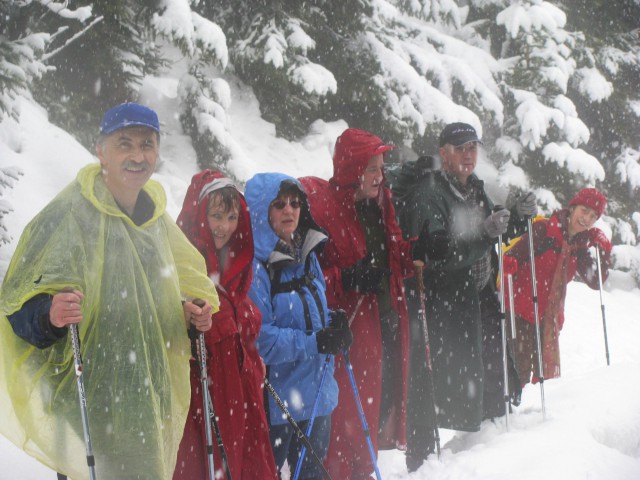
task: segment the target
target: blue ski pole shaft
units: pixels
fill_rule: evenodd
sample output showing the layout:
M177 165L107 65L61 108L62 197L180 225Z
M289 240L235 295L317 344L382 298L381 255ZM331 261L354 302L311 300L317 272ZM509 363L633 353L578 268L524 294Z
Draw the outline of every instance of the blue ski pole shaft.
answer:
M311 417L309 421L305 435L310 438L313 426L316 416L322 389L328 370L329 364L330 366L331 355L326 355L325 361L322 374L313 408ZM298 480L306 454L306 446L303 445L299 459L297 463L294 475L292 480Z
M331 358L331 355L327 355L318 391L312 412L312 415L307 428L306 436L310 437L317 412L322 387L325 380ZM298 480L301 470L302 464L306 455L306 446L303 446L300 457L297 464L293 480ZM353 321L358 310L364 298L362 295L356 305L348 322L349 327Z
M351 363L346 349L343 353L344 360L354 395L354 398L360 417L365 437L373 464L377 480L381 480L381 475L378 467L376 455L373 446L368 427L359 395Z

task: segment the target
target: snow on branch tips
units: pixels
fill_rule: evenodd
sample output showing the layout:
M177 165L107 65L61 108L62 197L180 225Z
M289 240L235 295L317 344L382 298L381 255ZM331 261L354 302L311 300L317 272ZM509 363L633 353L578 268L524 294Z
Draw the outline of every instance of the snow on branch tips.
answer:
M194 29L195 38L198 45L206 52L211 52L220 64L222 68L226 68L228 63L229 57L225 34L219 26L194 12L192 12L192 18Z
M604 169L597 159L583 150L574 148L566 142L555 142L547 144L542 150L542 154L548 162L553 162L575 174L581 176L585 182L592 184L598 181L603 181L605 177Z
M613 91L613 85L595 68L582 68L577 70L577 88L579 92L585 96L592 102L600 102L609 98Z
M556 126L561 129L564 127L565 116L561 110L549 107L541 103L535 93L522 90L513 89L515 101L519 104L515 113L521 129L520 140L523 145L531 150L533 150L541 146L546 135L551 122L553 121Z
M497 15L496 20L499 25L503 25L512 38L516 38L520 32L528 33L534 30L538 30L545 29L550 32L553 32L564 27L566 23L566 14L557 7L547 2L535 1L530 1L515 3L511 5Z
M193 38L194 29L192 12L189 4L187 0L163 0L160 5L161 13L154 13L152 23L157 32L172 41L178 43L187 54L191 56L195 53L195 48Z
M61 3L49 0L39 0L39 3L53 12L64 18L77 20L83 22L92 16L92 6L88 6L80 7L74 10L67 8L69 2L67 1Z
M274 23L271 21L263 36L266 39L264 43L264 52L263 61L267 64L271 63L276 69L284 67L285 61L285 53L288 45L284 34L276 28Z
M631 148L627 148L615 159L616 169L616 173L622 183L628 185L630 190L634 190L640 188L640 151Z
M325 96L330 93L336 93L337 89L337 82L332 72L321 65L307 61L306 63L292 67L288 72L293 82L301 86L308 94L316 94L321 96Z

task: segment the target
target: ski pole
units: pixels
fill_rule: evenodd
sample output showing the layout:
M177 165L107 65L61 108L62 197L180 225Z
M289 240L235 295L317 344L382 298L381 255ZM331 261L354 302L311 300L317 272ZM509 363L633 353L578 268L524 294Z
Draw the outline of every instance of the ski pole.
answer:
M440 440L439 431L437 423L437 415L434 384L433 377L433 371L430 350L430 346L426 313L426 298L423 274L424 263L421 261L414 262L415 275L419 293L420 305L419 315L421 322L423 333L423 339L425 343L426 364L429 386L431 393L431 401L432 413L434 424L434 437L436 445L437 456L439 460L441 453L440 446Z
M378 466L377 461L365 416L355 381L353 370L347 351L343 350L343 355L353 392L356 405L359 413L362 426L374 468L377 480L381 480L381 475Z
M536 331L537 356L538 362L538 375L540 384L541 396L541 401L543 420L546 420L546 415L544 389L544 378L542 358L542 353L540 329L540 323L537 290L537 281L535 271L535 258L533 238L533 222L531 216L528 219L528 234L529 240L530 262L533 300Z
M353 371L353 370L346 348L343 352L343 356L346 368L351 384L355 402L358 410L365 437L374 468L377 480L381 480L381 477L371 439L370 434L357 388ZM351 317L349 321L349 325L353 322L356 314L364 299L364 294L358 300Z
M512 274L507 274L508 282L508 291L510 303L510 319L511 335L512 358L515 370L518 371L517 360L517 356L515 353L515 348L514 343L516 339L517 335L515 321L515 308L513 286L513 278Z
M505 409L505 425L506 431L509 431L509 395L507 345L506 319L505 302L504 277L504 263L503 240L503 234L498 235L498 249L500 289L499 295L500 297L500 322L503 368L503 389ZM501 205L495 205L493 211L496 212L505 208Z
M343 356L354 396L354 398L359 414L365 437L376 475L377 480L381 480L381 475L378 466L377 461L364 412L360 399L352 367L347 350L343 350ZM350 325L355 318L355 316L364 299L364 295L359 298L349 321Z
M75 370L81 413L86 453L87 463L91 480L96 480L95 463L90 433L85 390L82 374L83 374L83 363L80 348L80 341L77 324L69 324L73 353Z
M323 384L325 380L332 355L326 355L323 371L320 382L319 383L318 390L312 411L312 414L305 433L308 439L310 437L317 412L318 407ZM303 445L293 478L293 480L298 480L306 454L306 446Z
M508 289L511 308L510 311L511 337L514 341L516 338L515 314L514 298L513 285L513 277L510 273L508 276ZM514 360L515 362L515 357Z
M205 421L206 445L208 464L209 480L215 480L215 470L214 463L212 431L210 419L212 414L212 404L210 401L208 382L205 342L204 333L197 331L194 325L190 325L189 334L192 344L192 353L195 348L198 361L199 373L201 384L204 417ZM194 299L193 303L200 307L204 306L204 302L200 299ZM196 338L199 343L199 349L194 346Z
M302 431L289 412L284 403L266 377L264 380L264 384L267 389L285 415L288 421L294 430L298 438L307 448L314 460L321 469L324 477L328 480L331 480L331 476L314 450L307 436Z
M214 431L216 438L218 447L227 478L227 480L232 480L232 476L230 470L228 458L226 454L226 450L224 446L219 426L216 417L212 399L210 394L209 397L209 401L211 416L210 420L213 426Z
M307 427L306 436L310 437L317 412L321 390L327 373L331 357L332 356L327 354L324 367L316 398L312 412L312 414ZM295 473L292 480L298 480L306 453L306 446L303 446L299 459L297 463ZM358 310L364 298L362 295L358 301L350 318L348 323L349 327L353 321Z
M601 265L601 261L600 250L596 245L596 256L598 273L600 301L604 335L605 349L607 365L610 366L610 360L608 342L607 329L606 325L605 304L604 306L602 291L603 293L603 286Z

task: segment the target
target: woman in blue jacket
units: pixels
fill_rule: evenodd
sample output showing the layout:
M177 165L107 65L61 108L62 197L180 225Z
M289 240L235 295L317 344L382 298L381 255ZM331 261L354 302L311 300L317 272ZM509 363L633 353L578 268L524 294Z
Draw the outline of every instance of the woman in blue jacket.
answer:
M316 454L322 459L326 454L330 436L330 416L337 403L338 389L333 375L334 369L333 359L325 356L337 354L350 345L352 337L348 326L329 325L332 316L327 307L325 292L326 286L316 255L327 239L310 215L306 194L297 180L280 173L264 173L256 175L246 183L245 197L250 210L255 247L254 274L249 296L262 312L262 325L257 343L259 352L268 368L267 377L302 430L306 430L317 397L319 401L310 441ZM269 431L277 468L281 470L286 460L291 471L295 469L302 445L272 397L268 400ZM308 454L304 460L299 479L323 478L319 467ZM325 366L328 370L321 390L320 383Z

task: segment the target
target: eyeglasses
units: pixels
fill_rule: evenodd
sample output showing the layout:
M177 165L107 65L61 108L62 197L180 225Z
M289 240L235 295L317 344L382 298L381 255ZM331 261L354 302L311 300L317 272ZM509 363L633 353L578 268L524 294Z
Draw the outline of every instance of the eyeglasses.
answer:
M290 205L292 209L296 209L300 208L302 204L300 200L296 199L291 200L291 199L284 200L278 199L277 199L272 202L270 206L278 210L282 210L287 206L285 205Z

